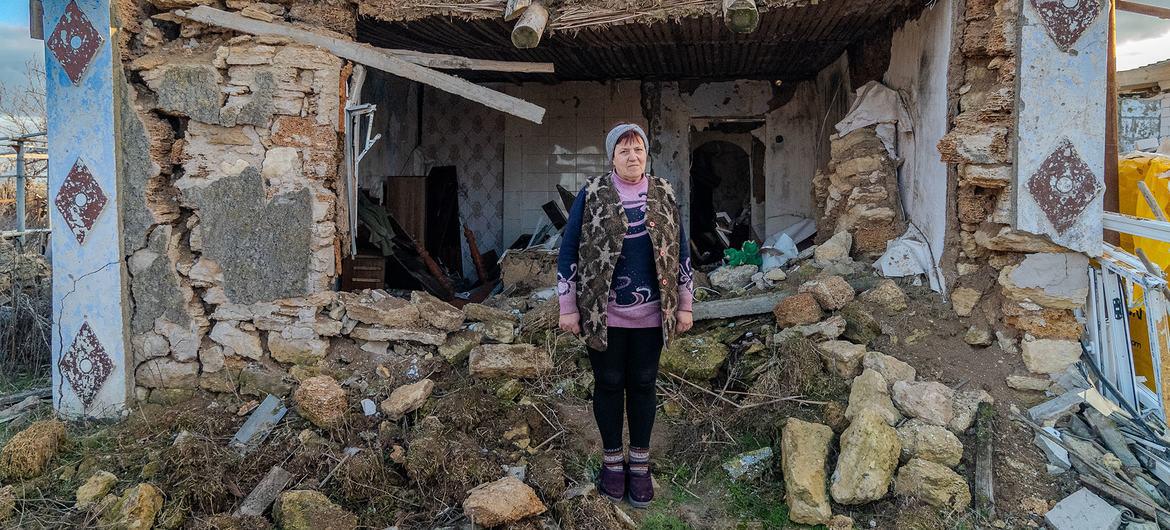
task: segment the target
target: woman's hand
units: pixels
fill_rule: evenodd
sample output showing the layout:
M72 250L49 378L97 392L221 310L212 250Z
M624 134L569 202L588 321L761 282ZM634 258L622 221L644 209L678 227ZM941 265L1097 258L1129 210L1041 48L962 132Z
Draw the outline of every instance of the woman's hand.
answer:
M682 310L676 312L676 318L677 322L676 329L679 334L689 331L693 326L693 313L690 311L680 311Z
M575 335L579 335L581 331L580 322L580 313L572 313L570 314L563 314L559 316L559 328L564 331L571 333Z

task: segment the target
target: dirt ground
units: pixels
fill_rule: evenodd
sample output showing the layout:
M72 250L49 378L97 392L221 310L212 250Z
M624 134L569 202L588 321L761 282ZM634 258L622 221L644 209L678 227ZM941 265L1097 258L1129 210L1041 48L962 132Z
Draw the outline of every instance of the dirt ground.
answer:
M835 425L843 408L796 402L761 403L746 392L843 405L848 398L848 382L826 371L812 348L767 340L775 331L770 314L733 321L704 322L694 330L732 337L730 362L705 389L663 374L659 381L659 412L653 439L657 500L649 509L615 508L593 495L573 495L589 488L599 468L599 441L588 398L592 382L581 342L550 330L524 337L553 351L555 371L542 379L513 382L469 379L465 363L453 367L439 356L407 355L378 357L349 344L335 344L331 356L345 358L345 380L351 404L345 425L331 430L317 429L291 411L258 449L241 457L227 443L247 417L237 413L253 397L228 395L183 396L172 403L143 404L117 424L87 423L70 425L68 443L40 478L14 482L18 508L9 528L90 528L103 526L101 511L72 509L75 489L98 469L117 475L116 493L145 480L159 486L166 500L156 528L243 528L243 522L225 517L275 464L293 473L292 488L316 489L359 517L361 528L439 528L467 523L458 507L469 488L500 477L504 466L527 466L528 479L551 510L543 520L563 528L724 529L800 528L788 520L777 457L758 480L731 481L719 465L734 455L766 446L777 448L785 418L794 417ZM1022 365L1018 354L1004 353L998 345L976 349L963 342L964 326L939 296L920 287L903 286L911 302L906 310L894 313L866 305L886 332L870 346L915 365L921 380L936 380L961 389L984 388L996 398L995 464L996 514L966 513L948 514L896 497L862 506L833 506L834 513L852 516L856 528L1024 528L1040 526L1042 513L1071 486L1046 474L1043 456L1032 445L1030 431L1008 420L1009 406L1028 407L1044 397L1007 388L1003 379ZM394 423L362 416L359 401L366 397L379 401L401 383L424 375L436 381L435 393L421 410ZM973 477L973 434L960 435L967 452L958 472ZM51 410L42 410L3 426L3 440ZM346 447L362 448L356 457L344 458ZM515 528L542 528L539 522L526 522Z

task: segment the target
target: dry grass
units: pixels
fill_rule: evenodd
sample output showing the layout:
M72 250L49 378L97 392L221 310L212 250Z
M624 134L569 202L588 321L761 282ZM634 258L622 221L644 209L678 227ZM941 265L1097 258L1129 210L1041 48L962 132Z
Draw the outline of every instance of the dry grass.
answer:
M49 461L58 451L66 436L66 425L58 420L43 420L34 423L28 428L12 437L0 452L0 475L12 478L30 478L42 474Z

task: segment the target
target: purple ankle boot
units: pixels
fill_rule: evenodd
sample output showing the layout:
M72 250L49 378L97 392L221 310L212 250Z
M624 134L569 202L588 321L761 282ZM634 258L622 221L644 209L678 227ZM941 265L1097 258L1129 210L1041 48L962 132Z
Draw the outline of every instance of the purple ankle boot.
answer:
M604 497L614 502L619 502L625 497L626 489L626 478L627 474L624 468L620 470L612 470L603 464L598 479L598 491Z
M631 505L636 508L645 508L649 506L653 500L654 496L654 491L653 480L650 471L648 470L643 474L628 473L628 500Z

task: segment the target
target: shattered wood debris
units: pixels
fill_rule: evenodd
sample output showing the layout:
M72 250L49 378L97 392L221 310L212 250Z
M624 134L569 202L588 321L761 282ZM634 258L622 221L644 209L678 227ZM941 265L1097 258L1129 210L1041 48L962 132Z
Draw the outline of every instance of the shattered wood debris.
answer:
M1134 515L1130 528L1143 523L1155 528L1170 528L1170 504L1163 492L1170 491L1170 476L1164 472L1170 468L1170 437L1165 424L1153 416L1136 418L1103 397L1092 383L1091 372L1082 362L1072 366L1053 385L1065 391L1054 398L1029 409L1026 415L1014 410L1014 419L1031 428L1036 433L1034 442L1048 458L1048 473L1055 475L1070 473L1083 487L1053 507L1045 516L1046 521L1055 529L1120 528L1123 513Z

